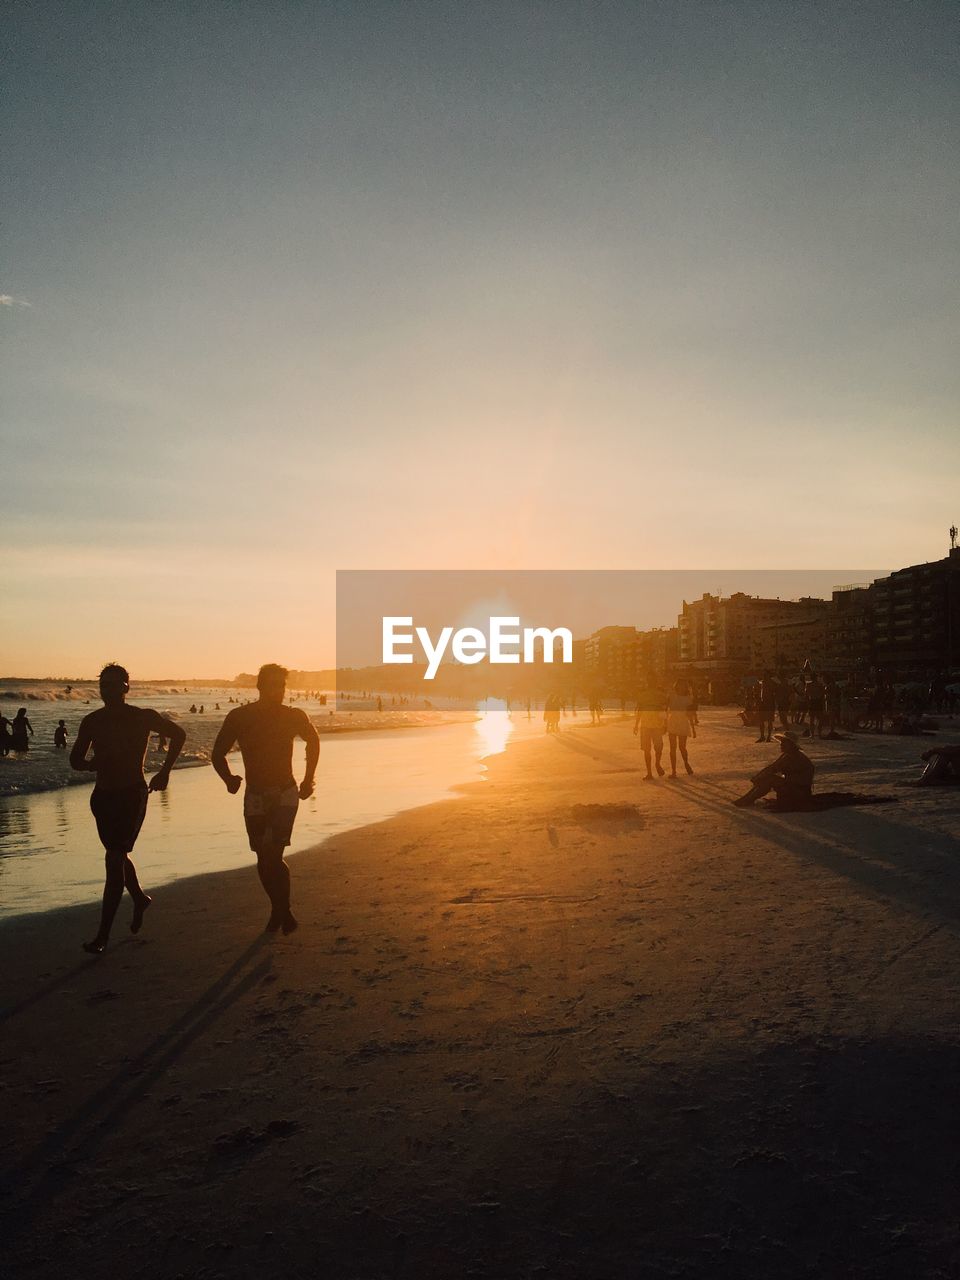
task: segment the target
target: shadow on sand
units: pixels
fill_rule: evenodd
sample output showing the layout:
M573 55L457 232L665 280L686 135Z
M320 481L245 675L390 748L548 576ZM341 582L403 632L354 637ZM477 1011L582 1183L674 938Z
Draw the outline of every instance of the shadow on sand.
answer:
M40 1142L34 1150L0 1176L4 1233L10 1238L28 1229L38 1209L46 1211L76 1166L89 1159L170 1066L205 1032L228 1008L269 973L272 961L267 957L243 972L265 943L259 936L207 990L175 1021ZM23 1002L20 1008L43 996L45 988L34 997ZM68 975L49 986L55 986L72 975Z

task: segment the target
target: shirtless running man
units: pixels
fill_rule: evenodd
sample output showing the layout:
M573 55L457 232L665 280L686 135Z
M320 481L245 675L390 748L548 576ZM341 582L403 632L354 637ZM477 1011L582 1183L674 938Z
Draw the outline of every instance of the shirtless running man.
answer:
M288 672L284 667L269 663L260 669L257 682L259 700L228 712L212 750L212 765L231 794L238 792L243 778L232 773L226 757L228 752L238 743L246 772L246 786L243 811L251 849L256 854L259 877L272 905L266 931L289 934L299 926L290 909L290 877L283 855L291 837L299 801L313 794L315 773L319 757L319 735L304 711L283 705ZM298 787L292 772L293 739L298 737L306 741L306 769L303 781Z
M107 943L113 921L126 887L135 905L130 932L138 933L145 913L152 900L141 888L130 855L145 817L148 792L166 790L171 769L184 744L186 734L179 725L154 710L126 704L130 676L123 667L111 663L100 672L99 685L104 707L83 717L69 759L74 770L95 773L96 781L90 803L105 852L106 875L100 925L96 938L82 946L90 954L101 954ZM147 787L143 767L148 741L153 732L170 741L163 765ZM87 760L88 748L93 746L93 759Z

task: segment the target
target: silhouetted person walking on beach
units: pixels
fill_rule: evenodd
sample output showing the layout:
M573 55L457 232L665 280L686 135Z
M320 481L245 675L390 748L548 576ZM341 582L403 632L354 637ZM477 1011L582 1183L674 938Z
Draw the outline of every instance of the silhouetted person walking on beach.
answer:
M232 773L226 757L234 745L239 745L246 773L243 812L251 849L256 854L259 877L272 905L266 931L290 934L298 925L290 909L290 874L283 858L285 848L290 842L299 799L306 799L312 794L319 755L319 735L304 711L283 705L287 669L274 663L261 667L257 681L259 700L228 712L211 752L213 766L231 794L238 792L243 778ZM292 773L293 739L299 737L306 742L306 772L299 788Z
M123 667L111 663L100 672L100 694L105 706L83 717L69 759L74 770L96 773L96 780L90 803L105 852L106 873L100 927L95 938L82 946L93 955L104 951L125 886L135 904L130 932L139 933L144 914L152 900L141 888L130 855L145 817L148 791L165 791L171 770L187 736L181 727L154 710L126 704L130 676ZM171 742L162 766L147 786L142 768L150 734L157 733ZM92 745L94 757L86 759Z
M758 698L760 736L755 740L759 743L772 741L773 723L776 712L777 692L777 686L771 672L765 672L760 682Z
M813 738L823 736L823 723L825 715L825 686L815 673L807 683L806 689L807 704L809 709L809 736ZM804 736L808 736L805 731Z
M33 736L34 731L26 713L26 708L20 708L15 716L11 726L11 749L16 752L27 752L29 748L28 735Z
M655 762L657 774L662 777L665 773L662 763L663 737L667 717L666 710L667 698L654 675L646 679L644 688L638 696L634 729L634 735L639 734L646 767L644 780L650 780L653 776L651 769L651 750L655 755Z
M677 753L678 746L688 776L694 772L688 758L687 747L687 739L693 727L693 700L688 682L682 678L675 681L674 690L667 697L667 728L672 777L676 777Z

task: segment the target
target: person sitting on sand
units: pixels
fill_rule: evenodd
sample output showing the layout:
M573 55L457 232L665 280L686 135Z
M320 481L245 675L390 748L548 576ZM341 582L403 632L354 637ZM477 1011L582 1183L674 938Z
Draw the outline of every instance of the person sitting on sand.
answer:
M65 749L67 744L67 732L64 719L60 719L54 733L54 745L56 749Z
M945 744L940 746L933 747L921 755L921 759L926 762L920 777L909 783L913 786L960 784L960 744Z
M148 791L165 791L172 767L186 739L183 729L154 710L126 704L130 678L124 667L112 663L103 668L98 679L104 707L83 717L69 759L75 770L95 773L96 780L90 803L105 854L106 875L99 931L93 940L82 947L93 955L104 951L125 886L135 904L130 932L137 934L151 899L141 888L135 867L129 856L145 818ZM143 767L148 740L155 731L171 741L163 764L147 787ZM92 745L94 757L86 759Z
M667 696L660 687L656 676L652 674L645 678L644 687L638 695L634 728L635 736L639 733L646 766L645 780L650 780L653 776L651 769L651 751L655 752L655 758L657 774L662 777L665 773L662 763L663 735L666 724L667 710Z
M288 670L274 663L262 666L257 679L259 700L228 712L214 744L211 759L214 768L231 794L238 792L243 778L232 773L226 757L228 752L238 743L246 772L243 812L251 850L256 854L259 878L272 906L265 931L289 934L299 926L290 909L290 878L283 851L290 843L299 800L312 796L319 753L319 735L304 711L283 705ZM298 788L292 769L293 739L298 737L306 741L306 772Z
M781 744L781 754L777 759L753 777L751 789L732 803L739 807L749 807L772 790L776 792L778 807L786 809L802 807L811 799L814 770L814 764L800 748L793 734L787 732L774 735L775 740Z

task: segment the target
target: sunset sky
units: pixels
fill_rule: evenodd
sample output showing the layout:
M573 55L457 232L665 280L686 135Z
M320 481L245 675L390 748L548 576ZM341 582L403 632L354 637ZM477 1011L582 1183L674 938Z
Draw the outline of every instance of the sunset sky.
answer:
M959 518L960 6L953 3L383 3L53 3L8 8L3 186L2 643L0 675L89 674L116 656L141 676L231 675L272 659L311 669L332 662L336 568L814 568L906 564L945 555L948 526Z

